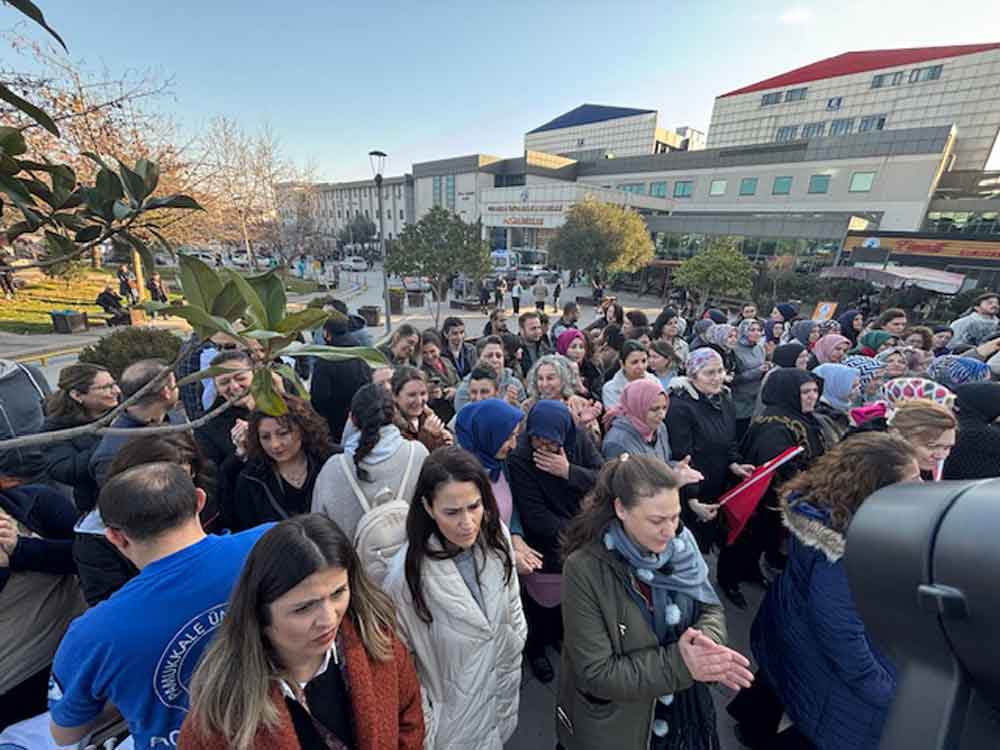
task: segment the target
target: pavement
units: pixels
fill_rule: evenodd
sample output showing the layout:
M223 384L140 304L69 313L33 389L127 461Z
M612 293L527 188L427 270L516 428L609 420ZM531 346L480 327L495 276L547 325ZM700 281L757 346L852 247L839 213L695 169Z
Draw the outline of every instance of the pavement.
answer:
M556 670L556 679L545 685L533 677L525 664L522 681L519 723L516 732L506 745L507 750L552 750L555 746L555 707L560 659L558 652L550 651L550 658ZM0 358L8 359L34 357L47 353L56 353L45 358L42 369L50 383L56 383L60 369L75 362L78 350L95 342L113 329L97 328L77 334L12 334L0 332ZM351 275L345 281L345 288L332 293L345 300L353 311L363 305L374 305L383 308L381 272L377 270ZM749 630L762 595L759 589L744 585L743 590L751 605L747 611L739 611L726 603L730 645L750 657ZM732 694L720 686L714 686L713 691L718 717L718 724L722 750L737 750L741 747L732 733L732 722L724 710ZM426 305L419 307L404 306L404 315L392 317L392 328L407 322L421 330L435 324L436 303L431 302L428 294ZM464 319L469 338L480 336L487 317L476 311L453 311L445 302L440 309L440 319L453 314ZM619 301L626 310L642 309L652 321L663 306L659 298L617 294ZM573 287L565 291L563 302L590 295L589 287ZM166 321L156 320L152 325L171 328L181 333L189 329L184 322L175 319ZM314 297L327 296L328 291L305 295L289 295L289 303L304 304ZM593 318L593 307L581 306L581 323L588 324ZM387 334L383 309L382 326L374 338ZM528 302L521 310L535 309ZM709 563L714 572L715 560L710 557ZM553 318L560 313L550 309L549 313Z

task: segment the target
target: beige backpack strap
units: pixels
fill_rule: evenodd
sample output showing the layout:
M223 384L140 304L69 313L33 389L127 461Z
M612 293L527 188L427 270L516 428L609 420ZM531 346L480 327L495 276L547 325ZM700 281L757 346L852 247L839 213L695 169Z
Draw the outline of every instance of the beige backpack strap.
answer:
M342 453L338 455L345 475L352 489L363 509L363 513L367 513L370 509L370 505L367 498L363 492L356 479L354 472L354 468L349 463L346 454Z
M409 503L409 499L403 496L410 476L414 461L415 453L415 441L407 441L410 450L402 480L396 495L396 500L402 500Z

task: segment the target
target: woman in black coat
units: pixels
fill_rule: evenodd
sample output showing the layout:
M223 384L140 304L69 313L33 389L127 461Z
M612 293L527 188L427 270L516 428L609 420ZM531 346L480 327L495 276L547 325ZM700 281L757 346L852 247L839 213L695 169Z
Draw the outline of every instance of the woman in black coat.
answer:
M955 391L958 423L957 441L944 465L943 479L974 479L1000 476L1000 424L996 423L1000 416L1000 383L970 383L958 386Z
M306 401L290 396L284 396L289 411L283 416L274 418L257 410L251 415L246 439L247 463L239 475L234 493L227 499L229 506L223 508L223 516L231 531L241 531L266 522L283 520L292 516L310 512L316 478L328 458L341 450L333 445L326 422Z
M822 424L813 413L822 391L822 380L810 372L796 368L780 368L769 373L760 392L764 411L753 419L743 444L743 455L752 464L759 467L794 446L802 446L804 452L778 469L772 482L743 531L733 544L722 549L718 563L718 579L724 593L739 607L746 606L746 600L739 588L742 581L768 585L760 569L760 558L763 553L772 567L780 569L785 565L780 549L783 535L776 489L805 469L826 450Z
M561 610L557 596L562 566L560 547L562 532L579 511L582 500L595 484L603 459L586 431L577 430L568 407L563 401L539 400L526 417L526 428L507 460L512 496L526 543L544 557L541 572L524 577L525 609L529 630L525 651L531 669L542 683L550 681L555 673L545 653L546 645L553 645L561 639Z
M686 485L681 489L682 519L692 530L703 552L709 552L718 539L720 531L716 501L734 482L749 475L754 467L742 463L737 444L735 411L729 391L724 385L725 370L722 358L714 349L703 347L690 353L686 365L687 376L674 379L666 421L673 455L679 459L689 456L691 468L701 472L703 481Z
M46 419L42 431L53 431L75 427L93 422L117 406L121 392L114 378L106 368L94 364L78 363L66 367L60 372L58 389L50 395L46 403ZM72 488L74 501L79 512L86 513L95 508L99 488L89 469L91 455L101 441L101 435L88 434L44 446L45 476Z

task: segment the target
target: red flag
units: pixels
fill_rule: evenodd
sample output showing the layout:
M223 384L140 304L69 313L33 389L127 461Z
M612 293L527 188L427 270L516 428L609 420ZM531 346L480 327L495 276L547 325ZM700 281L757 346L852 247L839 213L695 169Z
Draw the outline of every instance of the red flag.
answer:
M728 531L727 546L733 544L745 527L773 480L776 469L805 451L802 446L793 446L769 461L757 467L750 476L720 498L719 503L725 513Z

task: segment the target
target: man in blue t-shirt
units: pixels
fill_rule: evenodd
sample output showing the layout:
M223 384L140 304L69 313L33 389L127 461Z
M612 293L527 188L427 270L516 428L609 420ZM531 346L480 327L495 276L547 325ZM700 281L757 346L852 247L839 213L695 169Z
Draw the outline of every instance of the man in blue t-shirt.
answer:
M269 526L262 526L231 536L205 536L198 515L205 502L205 493L194 486L187 469L163 462L137 466L113 477L102 490L97 504L110 542L142 571L111 597L73 621L55 656L48 694L53 738L61 745L73 744L113 719L116 709L127 722L138 750L175 747L177 736L188 709L190 680L198 659L224 616L227 601L251 548Z

